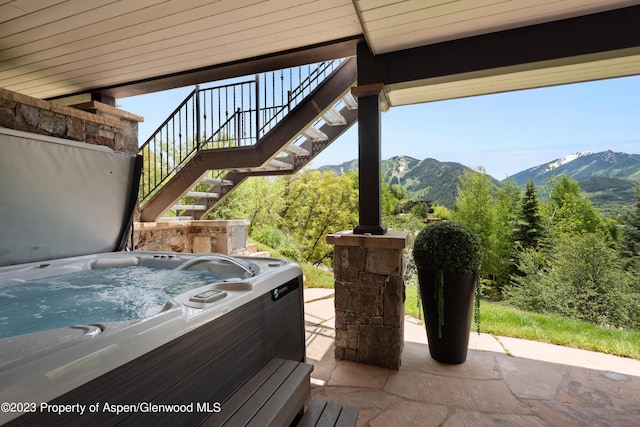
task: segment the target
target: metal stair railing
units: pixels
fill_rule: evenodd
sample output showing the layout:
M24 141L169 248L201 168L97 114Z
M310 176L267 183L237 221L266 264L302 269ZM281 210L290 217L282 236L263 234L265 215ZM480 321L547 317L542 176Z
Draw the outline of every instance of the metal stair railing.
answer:
M143 206L200 149L215 149L229 147L252 146L287 115L289 111L297 105L327 78L343 60L333 60L286 70L282 70L256 75L254 79L208 88L196 87L146 141L138 150L144 160L142 181L140 191L140 201Z
M293 108L297 105L328 77L344 60L338 59L300 67L294 69L280 70L281 90L279 91L281 96L281 105L277 107L275 102L272 103L274 107L261 110L259 125L259 138L263 136L282 120L288 113ZM264 90L263 97L269 97L267 81L268 75L260 75L264 82L261 86ZM287 81L288 83L287 98L284 100L285 87ZM275 78L272 82L271 87L276 88ZM271 95L274 102L275 100L275 90Z

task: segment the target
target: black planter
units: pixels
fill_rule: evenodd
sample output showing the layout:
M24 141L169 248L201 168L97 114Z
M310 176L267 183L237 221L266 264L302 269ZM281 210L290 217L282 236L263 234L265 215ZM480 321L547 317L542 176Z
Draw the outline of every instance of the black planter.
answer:
M422 271L418 271L421 295L430 353L433 359L448 364L460 364L466 361L473 311L475 289L474 273L444 273L444 323L439 327L438 303L435 297L435 273L431 271Z

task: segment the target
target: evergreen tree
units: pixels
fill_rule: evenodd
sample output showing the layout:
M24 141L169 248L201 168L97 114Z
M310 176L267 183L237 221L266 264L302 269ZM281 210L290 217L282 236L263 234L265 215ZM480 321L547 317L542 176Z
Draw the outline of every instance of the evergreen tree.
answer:
M519 217L516 221L514 236L514 241L522 248L537 248L539 245L544 233L543 232L542 219L539 211L538 198L533 180L529 180L526 185L526 189L521 204L521 211Z
M631 258L636 258L640 257L640 184L636 184L635 193L635 204L631 207L626 208L621 215L621 218L623 226L622 230L623 240L623 244L625 255Z

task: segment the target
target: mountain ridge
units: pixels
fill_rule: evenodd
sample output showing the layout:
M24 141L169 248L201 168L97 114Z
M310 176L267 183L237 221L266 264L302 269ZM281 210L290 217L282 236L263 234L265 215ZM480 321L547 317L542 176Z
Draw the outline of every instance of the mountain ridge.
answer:
M544 184L552 176L566 174L571 178L581 183L582 190L592 201L596 207L608 214L618 213L623 206L634 202L634 182L640 182L640 154L629 154L608 150L596 153L587 151L579 152L526 169L500 181L491 177L497 188L509 180L513 180L522 188L530 178L539 186ZM382 161L381 172L383 180L390 185L399 184L406 188L409 197L415 200L428 200L433 201L452 209L456 197L460 178L466 170L480 173L458 162L442 162L432 158L420 160L406 155L398 155ZM318 170L331 170L339 174L357 170L358 166L357 158L338 165L321 166Z
M525 186L528 179L533 179L536 185L540 185L551 176L564 174L577 181L582 181L591 177L604 177L636 180L640 180L640 154L630 154L608 150L597 153L589 152L580 152L521 171L507 178L515 180L518 185Z

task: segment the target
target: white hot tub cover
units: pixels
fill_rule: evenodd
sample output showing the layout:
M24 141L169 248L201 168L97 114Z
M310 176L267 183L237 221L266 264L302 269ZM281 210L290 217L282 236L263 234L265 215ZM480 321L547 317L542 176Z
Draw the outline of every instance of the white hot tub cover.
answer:
M138 190L141 161L137 156L116 152L106 147L18 131L0 127L0 228L0 266L10 265L96 253L116 251L123 249L131 222Z

